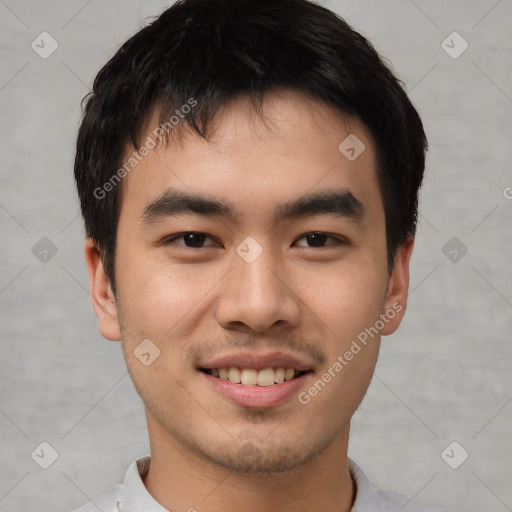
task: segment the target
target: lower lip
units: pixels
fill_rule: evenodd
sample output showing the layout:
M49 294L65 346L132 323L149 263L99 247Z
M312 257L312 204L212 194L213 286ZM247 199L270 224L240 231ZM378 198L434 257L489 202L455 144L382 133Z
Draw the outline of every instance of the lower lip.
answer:
M283 402L291 396L298 393L299 389L303 386L310 373L304 374L291 380L269 386L264 386L237 384L217 377L212 376L203 372L199 372L216 391L220 393L239 406L257 408L272 407L278 405Z

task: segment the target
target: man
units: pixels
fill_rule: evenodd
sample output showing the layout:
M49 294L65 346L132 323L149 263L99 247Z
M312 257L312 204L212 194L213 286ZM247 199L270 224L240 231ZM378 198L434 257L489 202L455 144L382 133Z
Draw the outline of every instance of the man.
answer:
M78 135L75 174L87 235L85 249L92 299L103 337L121 341L127 367L145 408L152 454L131 463L123 483L110 488L79 511L262 511L420 511L398 495L373 489L359 467L347 457L350 420L368 388L377 359L380 337L396 331L405 312L417 211L417 195L424 173L426 140L420 118L397 81L369 43L332 12L308 0L181 0L126 42L97 75Z

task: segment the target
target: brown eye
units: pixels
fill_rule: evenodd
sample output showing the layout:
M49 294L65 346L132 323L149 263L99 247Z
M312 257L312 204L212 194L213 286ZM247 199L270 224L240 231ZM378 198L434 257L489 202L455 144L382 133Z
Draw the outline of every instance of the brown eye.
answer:
M178 245L183 245L190 248L199 248L204 247L205 240L212 240L212 238L205 234L196 232L187 232L174 235L172 237L165 239L164 245L169 245L175 243ZM176 241L182 239L184 243L176 243ZM207 244L206 246L210 246L215 244Z
M313 247L311 248L319 247L323 247L331 245L337 245L345 243L341 239L328 235L324 233L317 232L313 232L304 235L298 240L305 240L307 245L301 244L296 244L302 247ZM328 243L330 239L331 243Z

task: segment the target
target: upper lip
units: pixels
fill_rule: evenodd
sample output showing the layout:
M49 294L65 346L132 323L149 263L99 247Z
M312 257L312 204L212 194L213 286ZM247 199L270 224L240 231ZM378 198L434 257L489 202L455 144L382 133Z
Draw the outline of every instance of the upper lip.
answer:
M234 367L239 368L249 368L259 370L267 368L292 368L299 371L303 371L312 370L314 366L310 358L304 357L296 356L282 352L274 352L265 354L253 352L236 352L238 353L227 354L208 359L200 362L199 368L208 369L213 369Z

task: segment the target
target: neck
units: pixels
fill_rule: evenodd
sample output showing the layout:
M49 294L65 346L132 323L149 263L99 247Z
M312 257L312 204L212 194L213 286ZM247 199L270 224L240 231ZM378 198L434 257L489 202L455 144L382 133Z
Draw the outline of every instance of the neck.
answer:
M282 512L303 512L308 509L323 512L350 512L355 498L356 488L348 469L347 453L349 426L344 429L322 453L306 464L290 471L260 476L240 474L214 464L186 448L173 438L159 425L152 421L147 421L151 444L151 465L143 483L154 499L164 507L175 512L201 512L206 509L210 512L224 512L232 510L243 510L247 512L260 512L272 509Z

